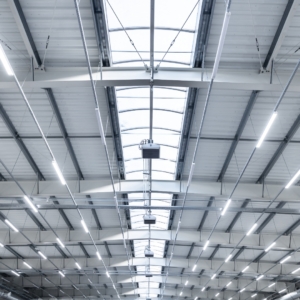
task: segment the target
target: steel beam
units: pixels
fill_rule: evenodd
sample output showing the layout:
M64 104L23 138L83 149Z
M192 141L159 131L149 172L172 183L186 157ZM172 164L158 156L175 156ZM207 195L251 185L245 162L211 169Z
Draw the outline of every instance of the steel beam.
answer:
M106 241L104 241L104 245L108 256L109 258L113 258L112 257L110 250Z
M242 212L241 211L237 213L232 221L225 232L227 233L231 232L231 231L239 218L241 216ZM242 208L246 208L248 204L251 200L249 199L245 199L241 207Z
M292 126L289 130L287 134L281 142L274 154L268 163L266 167L258 179L256 183L263 183L264 179L266 178L273 167L291 140L299 128L300 126L300 115L298 115Z
M214 250L208 259L209 260L213 260L214 257L220 248L221 245L219 244L217 244L215 248L214 249Z
M186 258L189 259L192 253L195 246L195 245L194 241L191 246L188 254Z
M8 0L8 3L17 25L22 38L30 58L33 58L35 68L39 68L42 64L42 60L41 60L36 47L32 36L28 25L19 0Z
M271 65L272 60L275 60L278 53L281 47L290 25L297 10L297 8L299 4L299 0L288 0L286 7L276 32L269 50L265 60L263 64L263 69L265 70L269 70Z
M92 212L95 222L97 226L98 230L102 230L102 227L97 214L96 209L92 208ZM90 201L87 202L91 205L94 205L93 201L88 200ZM91 198L88 194L87 197L89 199Z
M199 225L197 230L200 231L202 231L203 227L209 211L207 210L206 210L203 215L202 219ZM215 199L214 197L210 197L210 199L207 205L207 208L210 208L212 205Z
M300 224L300 220L297 220L297 221L293 223L294 224L290 226L290 227L282 234L286 236L291 234Z
M61 216L65 222L69 229L70 230L74 230L74 228L70 222L63 209L62 208L58 208L58 210ZM53 200L53 202L54 204L59 205L59 202L57 200Z
M0 181L6 181L5 177L0 173Z
M21 255L10 246L8 245L3 246L16 257L20 259L24 259L25 258Z
M82 180L84 179L83 175L78 162L72 145L70 140L63 120L60 112L55 98L53 92L51 88L46 88L45 91L48 98L50 104L54 113L62 135L67 148L69 154L79 179Z
M250 96L250 98L247 105L240 122L236 133L233 141L229 150L226 158L220 173L217 181L222 182L233 155L235 151L239 141L241 137L248 120L249 117L251 113L255 103L259 92L257 91L253 91Z
M268 223L273 219L276 214L277 213L270 213L269 215L258 228L255 232L256 234L260 234L261 232ZM287 203L282 201L283 202L281 202L275 207L278 209L282 208L282 207Z
M6 112L1 103L0 104L0 114L3 120L7 127L17 144L23 154L32 168L35 173L36 173L40 181L41 180L45 180L45 179L43 175L39 169L21 138L20 137L17 131L9 117Z
M231 261L235 261L242 253L245 249L247 247L244 246L243 245L231 259Z
M64 252L58 245L59 244L54 243L54 246L58 252L62 255L63 258L68 258L68 257Z
M79 242L79 245L84 254L86 258L90 258L90 256L86 250L82 242Z

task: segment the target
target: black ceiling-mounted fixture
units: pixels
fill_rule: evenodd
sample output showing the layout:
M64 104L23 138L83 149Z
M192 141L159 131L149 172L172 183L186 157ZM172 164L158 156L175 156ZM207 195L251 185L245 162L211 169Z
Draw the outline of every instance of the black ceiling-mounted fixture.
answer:
M146 140L142 140L139 146L139 148L142 152L142 158L145 159L159 159L160 157L160 145L153 143L153 140L149 139L144 139Z

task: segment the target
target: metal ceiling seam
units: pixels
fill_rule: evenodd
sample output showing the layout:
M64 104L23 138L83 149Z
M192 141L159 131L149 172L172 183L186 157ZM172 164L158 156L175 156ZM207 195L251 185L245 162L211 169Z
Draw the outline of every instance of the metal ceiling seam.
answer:
M126 244L122 221L120 213L118 206L117 196L115 188L111 165L109 158L108 150L106 144L105 137L103 134L103 128L102 119L100 113L98 99L93 78L92 71L89 58L82 22L80 12L78 0L74 0L75 9L77 18L84 51L86 59L89 75L95 103L95 110L98 121L100 133L102 136L103 148L104 146L110 176L111 184L113 190L115 203L119 221L121 232L123 237L124 247L128 261L128 268L131 274L132 273L130 265L130 258ZM132 278L132 284L134 289L134 283ZM119 295L117 288L116 290L118 297ZM92 239L91 235L90 236Z

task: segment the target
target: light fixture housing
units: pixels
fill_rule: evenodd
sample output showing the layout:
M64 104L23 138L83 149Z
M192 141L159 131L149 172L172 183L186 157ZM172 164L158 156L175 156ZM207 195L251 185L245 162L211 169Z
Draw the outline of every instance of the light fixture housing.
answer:
M185 283L185 287L188 283L188 279Z
M10 271L15 275L19 277L20 275L20 274L12 270Z
M300 174L300 170L298 170L298 171L289 182L285 187L285 189L288 189L295 181L299 176Z
M110 276L108 271L106 271L106 275L109 279Z
M291 273L293 274L299 271L300 271L300 268L299 268L295 270Z
M62 184L62 185L66 185L66 182L60 169L56 161L54 160L53 159L52 164L53 166Z
M255 223L250 229L247 233L246 235L249 236L254 230L257 226L257 223Z
M75 262L76 265L79 270L81 269L81 267L78 262Z
M250 266L246 266L242 271L243 274L249 267Z
M205 291L205 287L204 286L201 290L202 292Z
M261 275L255 280L258 281L264 277L264 274Z
M273 112L273 113L265 129L256 146L256 148L260 148L260 147L269 131L277 115L277 112Z
M243 293L245 290L245 288L244 288L239 291L241 293Z
M57 239L56 237L57 242L59 243L62 248L65 248L65 246L58 237Z
M16 232L20 232L19 231L9 220L5 219L5 223L12 229Z
M81 222L82 226L84 229L86 233L90 233L89 232L88 228L84 220L82 218Z
M48 258L40 251L36 252L44 259L46 260Z
M96 254L99 260L102 260L102 258L99 252L97 250Z
M277 283L275 283L275 282L271 284L267 287L269 288L275 285Z
M212 281L216 276L217 274L216 273L214 274L213 275L211 278Z
M63 277L65 277L65 274L60 271L57 272Z
M281 293L280 294L286 291L286 287L285 289L283 289L277 293Z
M196 263L193 267L192 271L196 271L195 270L197 266Z
M206 241L205 246L204 244L203 251L205 251L206 250L208 246L210 241L208 241L210 240Z
M156 216L149 214L145 214L143 218L144 220L144 224L150 225L152 224L156 224Z
M14 75L14 73L9 61L3 48L1 44L0 45L0 59L8 75L10 76Z
M274 242L264 250L266 251L264 252L268 252L271 248L275 246L276 242Z
M26 202L36 214L38 211L37 207L35 206L29 198L29 196L28 198L25 194L24 197L24 198Z
M288 256L286 257L280 261L280 264L282 264L291 258L291 256Z
M29 269L33 269L32 268L29 264L24 261L23 260L23 264L27 266Z
M231 259L232 255L231 253L225 260L225 264L226 263Z
M226 212L231 202L231 199L228 199L226 203L224 208L223 209L221 213L221 216L223 216Z
M257 296L257 294L254 294L250 297L253 298Z

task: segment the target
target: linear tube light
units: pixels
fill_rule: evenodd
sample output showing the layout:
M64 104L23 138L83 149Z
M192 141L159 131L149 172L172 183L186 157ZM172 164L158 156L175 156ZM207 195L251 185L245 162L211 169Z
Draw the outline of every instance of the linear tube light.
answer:
M286 291L286 288L282 290L277 293L284 293L282 292Z
M216 274L213 274L213 276L211 278L212 281L216 276Z
M246 290L245 289L244 287L241 291L240 289L240 293L242 293Z
M254 230L257 226L257 223L255 223L247 233L246 235L249 236Z
M218 293L214 296L216 297L220 294Z
M102 294L98 291L97 289L97 293L100 294Z
M79 288L77 286L73 285L72 286L77 290L79 290Z
M280 261L280 264L282 264L291 258L291 256L288 256L286 257Z
M57 239L56 237L57 242L59 243L62 248L65 248L65 246L58 237Z
M277 283L275 283L275 282L271 284L267 287L269 288L275 285Z
M271 248L275 246L276 242L273 242L270 246L265 249L265 252L268 252Z
M253 298L257 296L257 294L255 294L250 297Z
M243 274L249 267L250 266L246 266L242 271Z
M196 271L195 270L197 266L196 263L193 267L192 271Z
M203 249L204 252L206 250L209 244L209 239L208 242L207 240L204 246Z
M231 202L231 199L228 199L225 206L222 211L221 214L222 217L226 212Z
M65 277L65 275L60 271L57 272L63 277Z
M288 189L295 181L299 176L300 174L300 170L298 170L298 171L289 182L285 187L285 189Z
M228 300L232 300L232 297L228 299Z
M38 251L38 253L42 258L46 260L48 258L40 251Z
M1 44L0 45L0 59L8 75L10 76L14 75L14 73L11 66L9 61L3 48Z
M216 75L218 69L221 56L223 49L224 44L227 31L230 18L231 14L230 12L226 12L224 18L222 29L220 37L216 55L213 69L211 77L211 79L214 79Z
M1 243L0 242L0 247L4 248L3 247L5 246Z
M182 290L180 293L180 297L182 294Z
M232 255L231 253L225 260L225 264L226 263L231 259Z
M38 211L37 207L35 206L29 198L29 196L28 198L25 194L24 198L26 202L32 209L36 214Z
M108 271L106 271L106 275L109 279L110 276Z
M62 185L66 185L66 182L56 161L54 160L53 159L52 164L53 166L62 184Z
M259 276L256 280L258 281L264 277L263 273L262 275Z
M82 218L81 222L82 226L87 234L89 231L86 224L84 220Z
M198 299L197 295L194 299L195 300L197 300Z
M103 260L102 259L100 254L97 250L96 254L99 260Z
M79 270L81 269L81 267L78 262L75 262L76 265Z
M185 287L188 283L188 279L185 283Z
M229 282L226 286L227 287L231 285L232 283L233 282Z
M15 275L19 277L20 275L20 274L12 270L10 271Z
M295 270L291 273L293 274L299 271L300 271L300 268L299 268Z
M205 287L204 286L201 290L202 292L205 291Z
M23 264L27 266L29 269L33 269L32 268L29 264L24 261L23 260Z
M95 108L96 115L99 129L101 137L102 142L105 147L106 145L106 141L104 132L103 127L101 120L101 117L99 108Z
M190 184L191 183L194 172L195 163L193 162L191 166L191 167L188 180L187 185L188 188Z
M88 278L88 281L92 284L93 284L91 280Z
M263 142L273 123L277 115L277 112L273 112L273 113L263 133L256 146L256 148L259 148Z
M16 232L20 232L19 231L9 220L5 219L5 223L12 229Z

